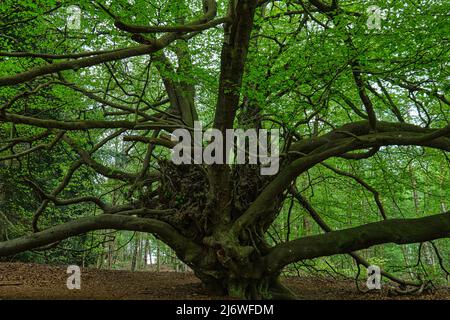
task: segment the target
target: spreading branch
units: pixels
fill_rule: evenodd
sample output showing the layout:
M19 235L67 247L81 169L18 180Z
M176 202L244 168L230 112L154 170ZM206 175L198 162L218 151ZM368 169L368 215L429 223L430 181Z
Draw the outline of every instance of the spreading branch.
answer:
M405 244L424 242L441 238L446 238L450 237L450 211L441 214L414 219L392 219L343 230L330 232L320 235L306 237L289 242L281 244L273 248L271 251L263 260L269 271L280 270L285 266L291 263L301 260L346 253L350 253L355 251L369 248L376 245L388 243Z
M50 228L43 231L8 241L0 242L0 257L13 255L17 253L34 249L92 231L106 229L123 230L152 233L169 245L186 261L192 261L199 252L199 248L189 239L181 235L178 231L168 224L158 220L117 215L105 214L100 216L83 218Z

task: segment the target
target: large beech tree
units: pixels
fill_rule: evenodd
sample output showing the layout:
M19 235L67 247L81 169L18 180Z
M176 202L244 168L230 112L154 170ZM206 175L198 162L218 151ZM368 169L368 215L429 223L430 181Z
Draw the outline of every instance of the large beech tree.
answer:
M0 243L0 256L9 256L23 251L48 247L70 237L101 229L129 230L152 233L171 247L212 292L247 298L293 298L292 293L278 282L280 274L285 265L302 260L338 254L349 254L361 265L369 264L355 251L386 243L406 244L450 237L450 212L434 212L412 219L399 219L384 208L378 192L361 178L336 167L333 161L365 163L370 172L373 157L383 157L383 150L413 148L435 153L442 161L450 150L449 101L446 95L448 88L448 28L445 1L380 1L376 4L386 12L378 28L372 28L366 22L373 17L364 2L326 0L316 1L221 0L185 1L80 1L81 27L77 30L67 28L65 7L73 2L40 1L6 1L1 3L0 32L2 48L0 55L0 166L16 166L25 161L42 161L39 155L57 152L71 163L51 186L33 178L33 165L22 181L41 202L31 221L34 233ZM280 171L274 176L260 176L260 165L175 165L170 160L170 132L179 128L192 129L195 121L203 121L205 128L216 128L224 134L230 128L281 129ZM333 231L300 189L300 179L318 165L354 180L373 194L379 213L378 221ZM265 234L281 211L288 196L298 201L325 232L271 246ZM76 172L84 167L101 189L122 188L125 196L109 201L98 194L80 194L67 198L66 190ZM86 203L95 204L97 212L54 226L43 224L48 206L77 206ZM115 144L122 159L105 156ZM385 277L404 285L414 285L387 273Z

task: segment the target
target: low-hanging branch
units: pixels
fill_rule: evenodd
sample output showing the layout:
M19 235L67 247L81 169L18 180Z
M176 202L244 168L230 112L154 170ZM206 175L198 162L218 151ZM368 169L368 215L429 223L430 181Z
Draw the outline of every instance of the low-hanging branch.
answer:
M21 252L34 249L66 239L78 235L84 234L91 231L106 229L123 230L152 233L153 234L167 243L181 256L188 261L195 259L195 256L200 253L200 248L189 239L180 234L177 230L167 223L158 220L118 215L104 214L99 216L83 218L60 225L35 233L8 241L0 242L0 257L9 256Z
M424 242L437 239L450 237L450 210L444 213L415 219L391 219L343 230L330 232L320 235L306 237L278 245L272 249L270 253L262 259L269 271L280 270L285 266L289 264L300 260L353 252L359 250L368 248L376 245L388 243L404 244Z

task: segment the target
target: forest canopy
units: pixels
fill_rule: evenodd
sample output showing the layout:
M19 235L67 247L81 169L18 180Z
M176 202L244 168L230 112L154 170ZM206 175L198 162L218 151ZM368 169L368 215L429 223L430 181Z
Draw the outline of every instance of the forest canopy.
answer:
M380 265L384 278L404 290L419 288L428 280L444 284L450 273L449 153L450 149L449 1L432 0L383 0L377 1L297 0L123 0L105 1L3 0L0 4L0 258L47 262L78 262L101 267L106 258L131 259L116 253L134 243L145 262L156 245L192 271L212 293L253 299L292 298L294 294L278 281L282 272L325 272L353 276L361 266ZM196 122L225 136L228 129L279 130L279 171L273 175L261 175L264 164L174 164L171 160L174 130L185 129L193 134Z

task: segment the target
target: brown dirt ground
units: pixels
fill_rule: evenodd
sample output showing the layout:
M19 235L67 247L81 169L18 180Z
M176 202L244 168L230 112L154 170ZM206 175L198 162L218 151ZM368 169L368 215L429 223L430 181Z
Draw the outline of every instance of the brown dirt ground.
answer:
M202 287L198 279L191 273L159 272L138 272L107 270L100 270L88 268L82 268L81 290L68 290L66 286L67 276L66 267L58 266L16 263L0 263L0 299L96 299L115 300L119 299L132 300L179 300L183 299L194 300L223 299L219 297L210 296ZM292 277L283 279L284 283L294 291L301 299L320 300L333 300L337 299L352 300L408 299L445 300L450 300L450 289L441 289L432 294L400 296L390 294L388 289L372 293L360 293L352 280L331 281L320 278L308 277Z

